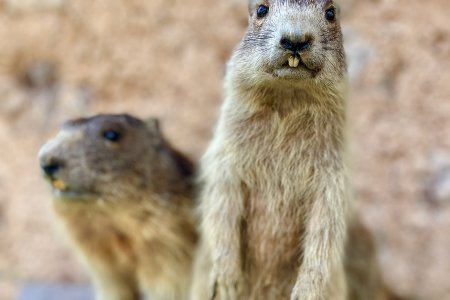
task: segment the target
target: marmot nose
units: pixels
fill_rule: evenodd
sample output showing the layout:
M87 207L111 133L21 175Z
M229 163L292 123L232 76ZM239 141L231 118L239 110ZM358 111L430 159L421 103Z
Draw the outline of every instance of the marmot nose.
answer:
M283 49L288 50L294 52L301 52L306 50L310 48L312 43L312 39L309 37L304 37L296 38L295 40L287 37L283 37L280 41L280 44Z
M52 160L45 164L41 164L41 167L43 171L48 177L52 178L56 177L55 176L62 167L63 166L62 163Z

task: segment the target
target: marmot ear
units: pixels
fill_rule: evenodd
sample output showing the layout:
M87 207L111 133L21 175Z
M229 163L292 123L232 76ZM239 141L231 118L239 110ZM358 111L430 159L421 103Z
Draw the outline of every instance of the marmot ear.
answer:
M145 122L148 129L153 132L159 132L160 130L160 123L158 119L153 117L151 117L147 119L146 118Z
M158 119L153 117L152 117L145 120L145 123L148 130L151 134L154 139L154 142L155 146L161 146L163 143L163 139L160 128L160 123Z

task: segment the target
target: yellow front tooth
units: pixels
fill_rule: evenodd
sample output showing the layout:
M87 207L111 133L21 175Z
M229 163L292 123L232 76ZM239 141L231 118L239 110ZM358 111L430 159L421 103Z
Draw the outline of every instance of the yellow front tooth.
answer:
M296 67L294 66L295 62L295 58L292 56L291 55L288 59L289 66L292 67Z
M60 180L56 180L52 182L53 186L53 187L59 190L64 191L67 187L67 186L64 181Z
M293 61L293 67L296 68L297 68L300 62L300 59L297 57L295 57Z

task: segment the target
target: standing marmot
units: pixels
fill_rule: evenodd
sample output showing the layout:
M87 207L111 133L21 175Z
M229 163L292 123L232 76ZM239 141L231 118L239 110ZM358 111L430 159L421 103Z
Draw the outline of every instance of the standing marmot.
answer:
M200 170L203 183L200 208L202 215L202 238L212 258L212 276L211 298L223 300L277 300L286 299L297 300L346 299L346 292L342 256L345 240L348 199L345 167L343 158L346 93L346 66L341 31L335 4L330 0L249 0L250 15L248 31L228 64L225 86L225 99L213 141L202 160Z
M172 148L163 138L155 120L147 124L128 115L102 115L91 118L66 122L57 137L43 146L40 152L40 163L53 187L55 210L61 218L70 237L90 271L97 293L97 300L140 300L140 290L151 300L174 300L187 299L191 281L191 266L197 237L194 218L191 211L193 203L191 178L193 167L189 160Z

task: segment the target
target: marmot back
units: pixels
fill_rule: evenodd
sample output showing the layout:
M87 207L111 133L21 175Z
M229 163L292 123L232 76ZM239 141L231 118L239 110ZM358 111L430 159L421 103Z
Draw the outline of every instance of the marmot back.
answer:
M190 283L192 259L197 237L194 218L192 212L192 184L193 164L165 140L160 132L157 120L153 119L146 123L128 115L100 115L90 118L71 121L64 124L56 138L44 145L39 154L41 166L53 189L54 207L75 247L90 271L99 300L137 300L143 292L149 299L172 300L187 299Z

